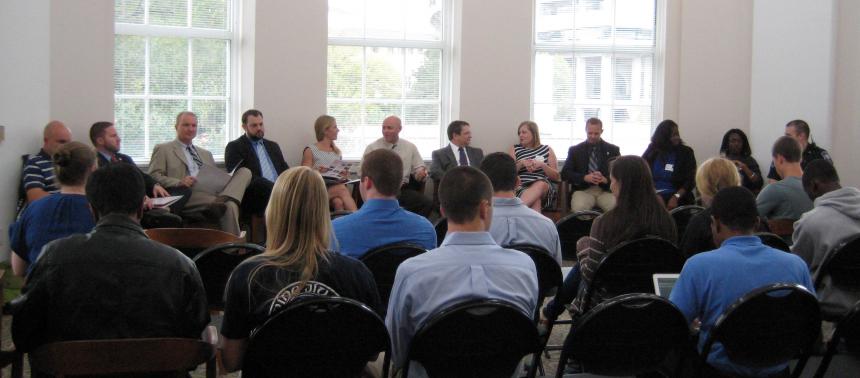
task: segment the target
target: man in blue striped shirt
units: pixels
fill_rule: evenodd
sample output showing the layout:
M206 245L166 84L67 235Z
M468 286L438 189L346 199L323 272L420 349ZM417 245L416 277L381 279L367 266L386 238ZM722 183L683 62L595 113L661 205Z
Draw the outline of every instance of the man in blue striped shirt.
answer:
M26 193L27 203L33 202L38 199L59 191L59 186L55 183L53 167L52 156L59 146L72 140L71 131L60 121L55 120L48 123L45 127L43 133L43 148L35 155L31 156L25 165L22 176L22 185Z

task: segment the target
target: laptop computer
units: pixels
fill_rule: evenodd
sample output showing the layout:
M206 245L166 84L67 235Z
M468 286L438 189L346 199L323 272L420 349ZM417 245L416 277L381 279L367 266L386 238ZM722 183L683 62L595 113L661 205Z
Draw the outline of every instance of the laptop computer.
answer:
M661 274L653 274L653 282L654 286L655 294L661 297L668 299L671 291L679 277L679 274Z

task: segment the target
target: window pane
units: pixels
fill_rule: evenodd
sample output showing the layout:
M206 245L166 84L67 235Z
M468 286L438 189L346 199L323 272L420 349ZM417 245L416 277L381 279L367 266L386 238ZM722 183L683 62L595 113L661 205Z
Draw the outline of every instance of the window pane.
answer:
M223 157L227 129L226 114L226 101L222 100L193 100L191 108L197 116L198 120L198 131L195 139L195 143L209 150L214 156Z
M585 97L588 99L601 99L602 89L602 57L599 56L595 57L587 57L583 59L585 67L586 92Z
M364 1L358 0L328 0L328 19L329 37L364 37Z
M617 57L615 61L614 85L615 99L618 100L631 100L631 89L633 73L633 59L625 57Z
M363 134L365 131L362 120L362 105L358 103L334 103L330 100L327 106L327 114L334 116L336 120L340 132L336 143L341 150L344 157L349 156L361 156L366 146L364 142L366 139Z
M357 99L362 98L363 47L354 46L329 46L328 50L327 73L327 96L330 98L348 98Z
M151 25L174 26L188 26L187 11L187 0L149 0L149 22Z
M371 1L366 1L366 10L365 14L366 20L364 38L391 39L404 39L405 35L404 0L373 0Z
M114 105L115 121L115 125L121 138L121 148L122 153L132 156L141 156L148 155L150 150L145 144L145 107L144 100L140 99L117 99Z
M405 5L405 38L411 40L438 41L442 41L443 1L413 0L402 1Z
M226 30L228 23L228 11L227 7L228 5L226 0L192 0L192 27Z
M176 139L175 125L176 117L180 112L189 110L188 101L184 100L176 100L155 99L150 100L149 115L149 130L151 146ZM198 125L201 120L198 119Z
M144 0L115 0L114 14L115 22L119 23L144 24Z
M150 39L150 93L155 94L180 95L186 95L188 86L188 40L183 38L173 37L158 37Z
M573 40L573 18L574 0L561 0L557 1L538 1L535 10L535 39L536 43L556 43L569 42Z
M367 61L366 66L366 96L370 98L385 99L398 99L402 97L402 79L404 64L403 49L393 48L374 48L368 47L366 50Z
M406 69L406 98L415 99L440 99L441 77L441 50L437 49L405 49Z
M655 15L656 9L653 2L638 0L616 0L615 11L615 44L626 45L653 46L655 41Z
M119 35L115 37L114 70L114 82L116 94L144 94L145 90L145 52L146 38L137 36Z
M192 83L193 95L218 96L227 96L227 62L229 54L228 41L224 40L208 39L192 39L192 65L193 79Z

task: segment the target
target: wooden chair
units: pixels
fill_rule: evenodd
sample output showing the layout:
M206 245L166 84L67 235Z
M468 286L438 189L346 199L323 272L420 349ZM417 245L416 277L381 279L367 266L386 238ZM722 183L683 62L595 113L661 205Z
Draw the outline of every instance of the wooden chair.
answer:
M781 237L788 242L790 241L793 233L793 226L796 219L767 219L767 225L770 232L777 235Z
M224 231L204 228L155 228L143 230L150 239L157 241L175 248L192 258L205 249L221 244L230 243L246 243L244 230L239 236Z
M13 349L8 351L4 350L0 350L0 368L12 365L11 378L21 378L23 375L23 367L22 354ZM5 291L5 270L0 270L0 308L3 308L5 304L5 299L4 295ZM2 320L2 314L0 314L0 329L3 329ZM2 344L2 338L0 338L0 344Z
M29 354L31 367L35 371L59 377L85 375L105 375L139 373L175 373L175 377L185 377L189 371L204 363L206 364L206 377L212 378L216 377L214 344L196 339L172 338L146 338L142 339L118 339L71 341L53 343L44 345Z

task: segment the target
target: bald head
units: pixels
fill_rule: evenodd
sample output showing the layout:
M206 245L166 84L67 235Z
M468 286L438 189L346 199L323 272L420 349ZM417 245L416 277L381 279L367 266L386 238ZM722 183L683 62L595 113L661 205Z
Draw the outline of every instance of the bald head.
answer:
M72 140L71 132L61 121L53 120L46 125L43 132L43 148L49 155L53 155L60 146Z
M383 137L386 142L394 144L399 140L399 133L402 129L402 124L400 118L394 115L387 117L383 120L382 129Z

